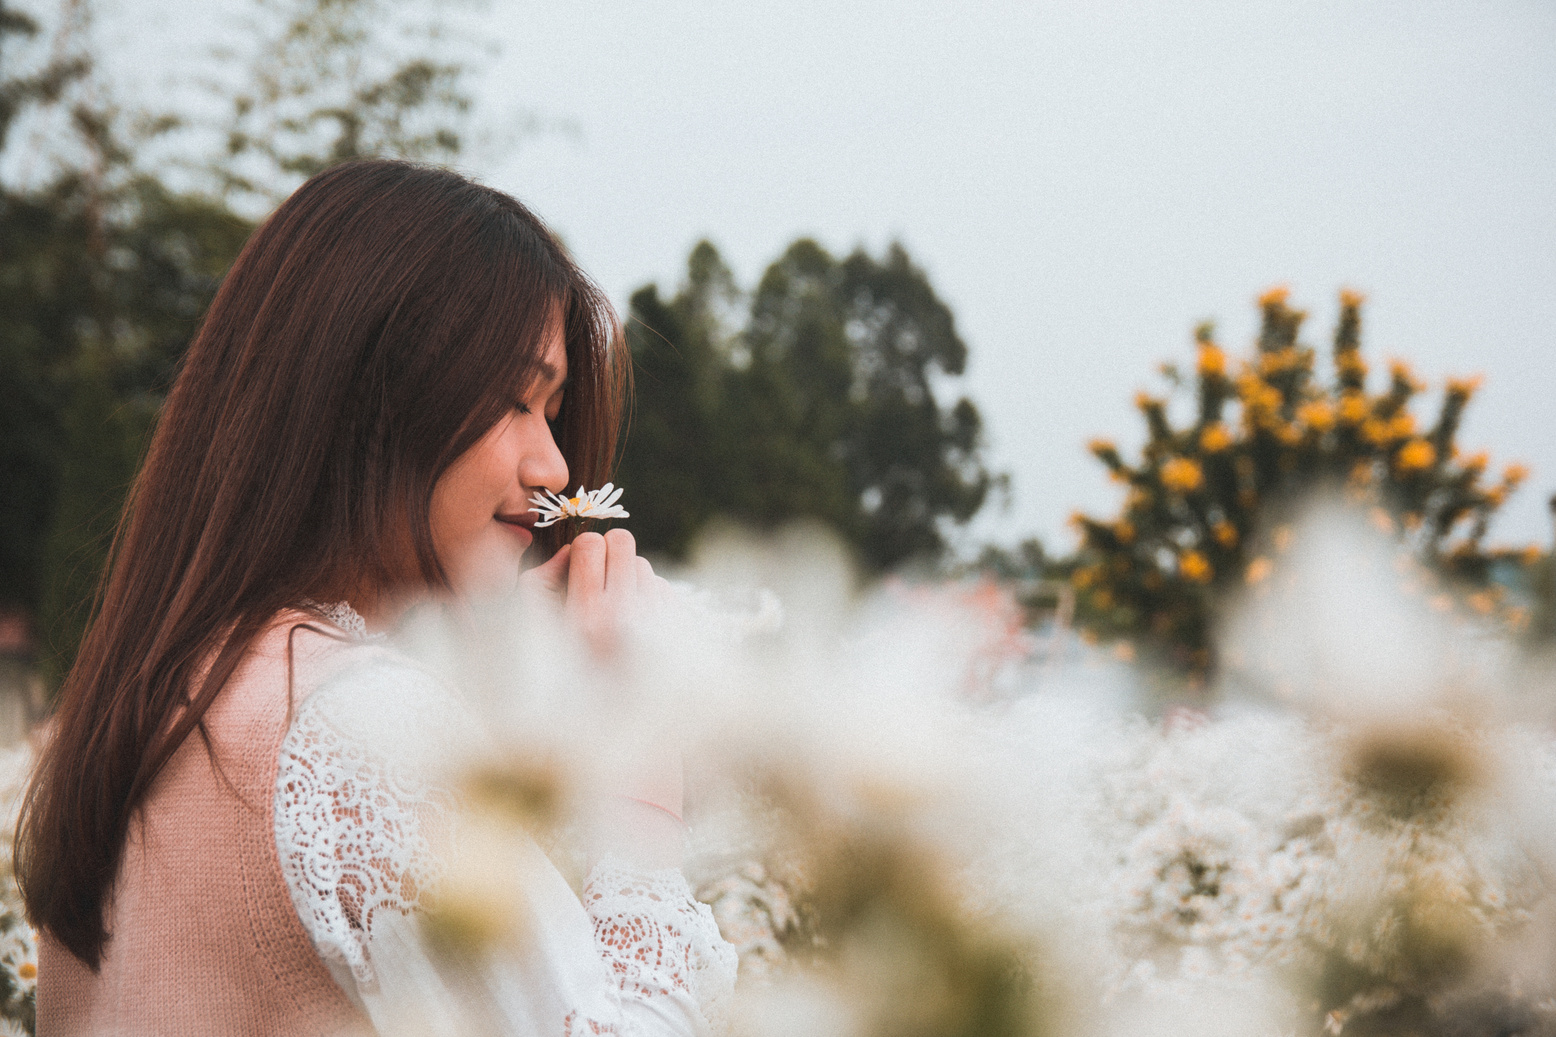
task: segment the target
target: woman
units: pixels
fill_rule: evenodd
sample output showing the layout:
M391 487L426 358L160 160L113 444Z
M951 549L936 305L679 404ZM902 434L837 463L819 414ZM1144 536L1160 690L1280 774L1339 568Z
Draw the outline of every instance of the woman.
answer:
M526 948L453 981L432 967L415 921L439 866L426 849L443 794L373 753L375 728L425 732L424 756L439 754L437 718L455 712L439 685L372 637L421 595L463 598L528 582L556 591L579 624L598 627L657 593L658 582L624 530L546 542L553 558L520 576L521 556L557 530L535 530L530 495L601 481L612 455L626 378L613 310L551 235L519 202L446 171L375 160L336 166L305 183L253 236L230 271L184 361L126 508L94 620L71 672L18 829L18 876L32 921L41 931L38 1034L326 1034L405 1025L453 1026L471 982L492 996L494 1026L512 1033L697 1033L706 1027L701 1002L732 975L732 954L675 871L631 871L678 860L679 773L668 767L621 792L641 854L597 868L585 890L588 914L545 860L515 863L532 923Z

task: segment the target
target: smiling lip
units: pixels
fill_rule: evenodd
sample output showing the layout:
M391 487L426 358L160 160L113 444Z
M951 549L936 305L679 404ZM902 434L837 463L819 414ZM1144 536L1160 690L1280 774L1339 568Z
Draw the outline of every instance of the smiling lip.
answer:
M525 514L521 515L494 515L495 520L512 530L520 534L526 546L533 541L533 525L537 517L533 514Z

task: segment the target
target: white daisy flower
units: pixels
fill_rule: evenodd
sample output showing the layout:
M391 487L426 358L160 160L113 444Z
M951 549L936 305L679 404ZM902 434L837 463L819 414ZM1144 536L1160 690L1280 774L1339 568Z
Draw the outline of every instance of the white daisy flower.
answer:
M548 490L543 490L541 494L531 498L531 503L537 506L528 509L540 513L540 520L535 523L535 528L544 528L564 518L597 519L622 518L629 517L629 513L615 503L624 491L608 483L598 490L586 491L581 484L574 497L564 498Z

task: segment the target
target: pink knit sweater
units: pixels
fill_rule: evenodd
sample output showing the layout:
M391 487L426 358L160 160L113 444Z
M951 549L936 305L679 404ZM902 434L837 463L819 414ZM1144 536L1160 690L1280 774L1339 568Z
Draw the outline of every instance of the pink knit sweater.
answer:
M109 939L100 971L96 974L45 935L39 947L38 1037L187 1037L314 1037L372 1031L364 1018L331 977L300 922L281 873L275 844L273 808L279 749L289 722L287 648L289 631L309 617L290 612L268 627L205 717L220 775L196 733L173 756L132 826L108 911ZM337 652L337 641L300 629L292 636L297 693L316 686Z

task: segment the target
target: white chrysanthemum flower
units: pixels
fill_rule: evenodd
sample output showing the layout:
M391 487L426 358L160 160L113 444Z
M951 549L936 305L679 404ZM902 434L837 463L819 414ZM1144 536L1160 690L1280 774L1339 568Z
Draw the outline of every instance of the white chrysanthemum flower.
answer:
M629 513L615 503L624 491L608 483L598 490L586 491L581 484L574 497L564 498L548 490L543 490L541 494L531 498L531 503L535 505L531 510L540 513L540 520L535 523L535 528L543 528L565 518L602 519L629 517Z

